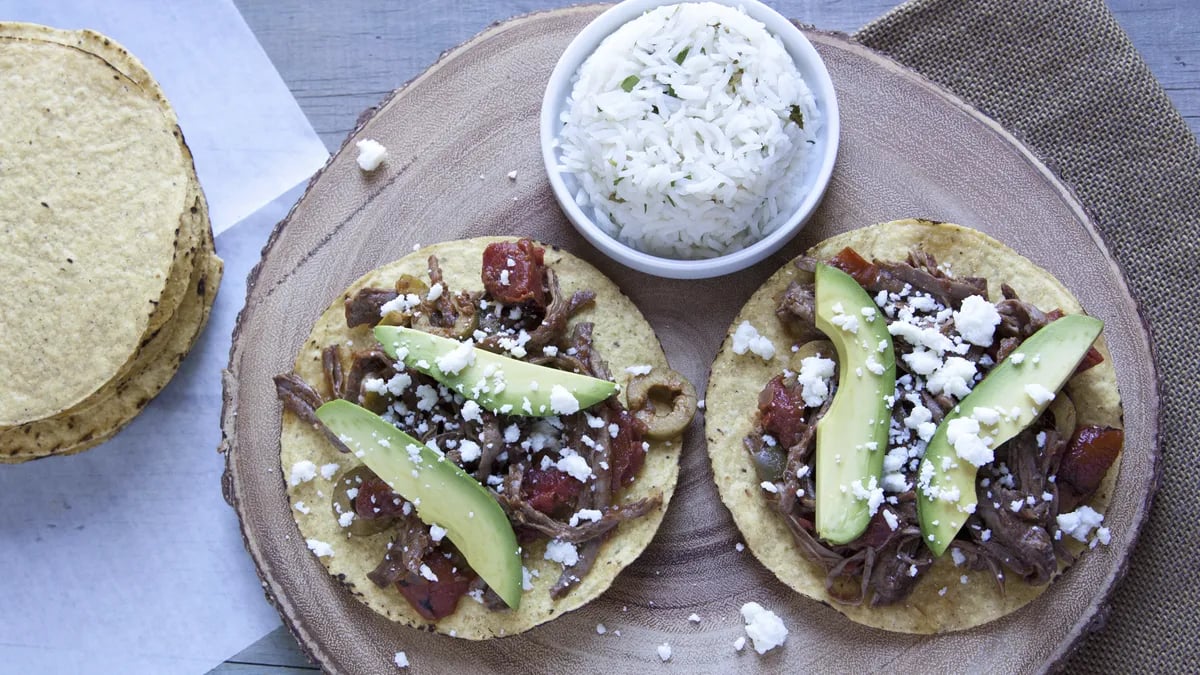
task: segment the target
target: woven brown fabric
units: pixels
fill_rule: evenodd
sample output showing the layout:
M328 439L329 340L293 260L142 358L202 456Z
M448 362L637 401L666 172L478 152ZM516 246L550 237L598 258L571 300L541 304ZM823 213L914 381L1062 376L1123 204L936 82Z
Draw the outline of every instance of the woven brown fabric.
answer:
M1200 239L1200 145L1101 0L913 0L861 29L854 37L949 89L1018 136L1078 194L1122 268L1152 330L1162 379L1162 482L1127 575L1114 594L1106 625L1086 639L1067 664L1068 670L1106 672L1193 672L1200 662L1200 503L1196 491L1200 451L1200 393L1196 385L1197 348L1200 344L1200 278L1197 262Z

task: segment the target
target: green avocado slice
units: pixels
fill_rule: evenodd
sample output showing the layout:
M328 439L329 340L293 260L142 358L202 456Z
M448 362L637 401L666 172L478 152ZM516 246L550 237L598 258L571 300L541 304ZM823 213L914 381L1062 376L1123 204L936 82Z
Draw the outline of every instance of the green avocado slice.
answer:
M978 436L986 447L993 450L1022 431L1041 415L1054 395L1071 376L1101 331L1102 321L1083 315L1066 315L1045 326L1027 339L993 370L943 419L929 443L919 468L917 485L918 513L923 540L936 557L942 555L977 505L976 485L977 465L960 457L949 439L952 421L967 418L978 423Z
M583 375L528 363L476 348L471 344L400 326L377 326L374 332L386 353L409 367L424 373L488 410L504 414L534 417L546 417L577 412L608 398L619 390L615 383Z
M849 275L833 267L818 263L815 272L816 326L832 341L838 356L838 388L829 409L816 426L815 525L818 536L832 544L845 544L857 538L867 529L871 516L868 500L861 497L864 491L879 489L891 415L888 400L894 393L896 372L894 349L885 319L864 289Z
M512 526L500 505L486 488L456 465L371 412L344 400L334 400L323 405L316 411L317 417L334 433L376 474L405 499L415 504L417 514L424 523L440 525L478 575L513 609L519 608L522 591L522 568L520 552Z

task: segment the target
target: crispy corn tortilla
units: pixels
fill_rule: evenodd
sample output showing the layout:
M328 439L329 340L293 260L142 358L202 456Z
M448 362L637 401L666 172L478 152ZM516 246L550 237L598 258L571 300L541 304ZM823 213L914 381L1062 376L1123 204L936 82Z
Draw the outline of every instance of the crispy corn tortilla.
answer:
M69 455L84 451L110 438L134 418L169 382L198 338L207 320L221 280L224 265L215 252L211 231L207 225L207 211L201 198L196 215L206 223L200 233L200 241L191 254L195 261L181 300L167 321L144 341L125 376L109 382L82 403L48 419L0 429L0 463L15 463L53 455Z
M645 516L621 525L605 543L591 571L566 597L554 602L548 593L562 569L560 564L543 559L544 542L525 546L524 567L540 575L532 578L533 589L524 593L518 610L490 611L469 598L463 598L454 613L431 626L438 632L475 640L516 634L568 612L601 595L613 582L618 573L635 559L649 543L661 521L677 481L680 440L652 443L643 468L634 484L616 495L615 503L626 503L661 492L663 505ZM295 372L328 397L321 366L321 350L332 344L342 344L344 354L375 343L370 327L346 328L343 302L365 286L391 288L400 274L410 274L427 280L427 257L437 255L448 291L481 290L481 256L486 245L501 238L476 238L433 245L368 273L337 298L316 323L296 360ZM366 576L382 559L390 538L388 531L367 537L349 537L336 521L331 504L334 483L319 476L312 481L286 487L292 505L302 502L309 512L291 511L304 538L331 544L335 555L319 558L329 572L370 608L394 621L411 626L429 626L395 588L379 589ZM564 294L587 288L596 292L595 305L578 313L571 323L594 322L594 343L618 383L624 385L629 377L624 368L644 364L660 369L669 367L657 337L634 304L604 275L585 262L565 252L546 247L545 263L556 271ZM319 466L336 462L343 471L360 463L352 456L339 453L321 435L286 411L282 420L281 471L285 479L296 462L307 459Z
M765 499L743 439L752 431L757 411L757 398L765 383L786 368L791 340L775 316L776 296L803 272L788 262L753 295L733 322L733 328L746 320L777 346L777 356L768 363L753 354L735 355L728 336L712 367L707 394L706 433L715 480L721 497L755 556L783 582L798 592L832 606L857 623L891 631L927 634L965 629L995 620L1026 605L1049 587L1032 585L1010 578L1002 595L990 575L954 566L949 554L939 559L905 602L885 607L850 606L836 602L825 591L825 570L803 558L786 525ZM954 275L983 277L989 280L990 301L999 301L1001 283L1009 283L1023 299L1046 311L1059 308L1068 313L1082 313L1082 308L1068 290L1049 273L1001 243L977 231L952 224L905 219L855 230L823 241L807 253L819 259L828 259L849 245L867 259L903 260L911 249L921 249L933 254L939 263L948 264ZM1121 406L1111 359L1102 336L1095 345L1105 357L1104 362L1069 381L1067 390L1076 407L1079 423L1122 427ZM1089 504L1103 513L1112 493L1117 472L1115 465ZM959 582L963 573L969 577L968 584Z
M0 104L0 275L21 292L5 294L0 303L6 326L0 342L0 376L6 383L6 395L0 398L0 428L50 417L83 403L108 382L121 379L132 367L139 345L169 320L186 295L200 233L189 221L199 188L173 112L141 64L105 37L87 31L65 32L27 24L0 23L0 70L7 78Z

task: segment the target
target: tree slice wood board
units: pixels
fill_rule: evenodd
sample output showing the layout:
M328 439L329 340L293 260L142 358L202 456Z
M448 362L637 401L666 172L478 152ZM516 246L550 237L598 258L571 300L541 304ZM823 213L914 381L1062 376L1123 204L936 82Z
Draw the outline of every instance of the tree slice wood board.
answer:
M920 76L839 35L809 31L837 86L843 119L840 159L823 205L804 231L778 254L753 268L726 277L697 281L662 280L631 271L601 256L574 231L555 203L539 156L539 104L549 73L567 44L604 7L585 6L523 16L497 25L446 55L367 114L273 234L248 282L247 300L235 330L224 394L225 495L239 515L246 545L257 565L266 594L304 649L327 671L345 673L395 672L392 656L403 649L417 672L626 672L658 667L690 671L1032 671L1063 662L1080 637L1102 622L1109 593L1122 575L1157 482L1158 392L1149 335L1119 269L1079 203L1042 163L1001 127ZM423 245L449 239L498 234L531 236L586 258L616 281L651 320L672 363L703 392L711 363L738 308L773 271L820 239L856 227L910 216L955 222L988 232L1057 275L1081 300L1088 312L1104 320L1125 407L1126 442L1116 494L1107 516L1113 544L1089 552L1038 600L1007 618L972 630L931 637L892 634L858 626L830 608L792 593L746 551L738 552L739 534L715 490L699 418L687 432L679 487L656 539L600 600L522 635L477 643L400 627L375 614L341 588L306 547L291 515L279 464L280 407L270 378L289 369L312 324L333 298L363 273ZM732 646L745 633L738 609L752 599L779 613L791 631L785 646L762 656ZM390 149L387 165L369 175L358 170L354 141L374 138ZM674 654L662 665L656 647L667 642Z

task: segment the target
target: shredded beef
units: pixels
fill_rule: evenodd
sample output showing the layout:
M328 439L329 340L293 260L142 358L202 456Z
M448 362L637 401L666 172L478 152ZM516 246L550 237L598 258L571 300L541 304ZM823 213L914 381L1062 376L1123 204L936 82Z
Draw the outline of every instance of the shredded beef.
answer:
M379 323L381 316L381 308L387 303L395 299L399 294L393 289L365 288L360 290L351 298L345 301L345 316L348 327L352 328L362 325L374 326Z
M911 490L890 496L871 520L863 535L846 545L831 545L818 539L814 531L814 427L826 409L805 406L793 381L780 375L767 383L761 391L755 429L744 441L761 479L777 483L777 493L764 492L765 499L782 515L803 555L826 569L826 588L839 602L877 606L898 603L908 596L935 559L922 541L916 511L916 494ZM1055 432L1052 415L1047 415L996 450L996 461L980 470L977 480L978 506L951 545L970 569L990 572L1002 591L1007 573L1033 584L1046 584L1071 555L1052 535L1057 514L1072 510L1094 492L1121 448L1120 429L1081 428L1069 444ZM830 262L849 274L872 295L882 290L901 297L900 303L924 293L946 308L958 308L969 295L988 296L986 279L952 277L927 252L913 251L905 262L867 261L847 247ZM981 374L1010 354L1031 334L1062 315L1061 311L1044 312L1019 298L1012 288L1003 284L997 309L1002 318L991 349L973 346L963 356L974 363ZM795 281L777 299L776 315L798 343L809 339L815 329L813 286ZM954 397L920 389L920 400L936 425L959 403ZM903 430L912 405L900 400L892 408L893 429ZM912 348L901 339L896 344L898 369L908 372L901 356ZM811 273L817 261L801 257L795 266ZM907 484L914 484L916 461L904 465ZM1081 370L1100 360L1099 352L1086 358ZM774 436L787 450L769 445L763 437ZM946 335L953 329L952 320L940 328Z

